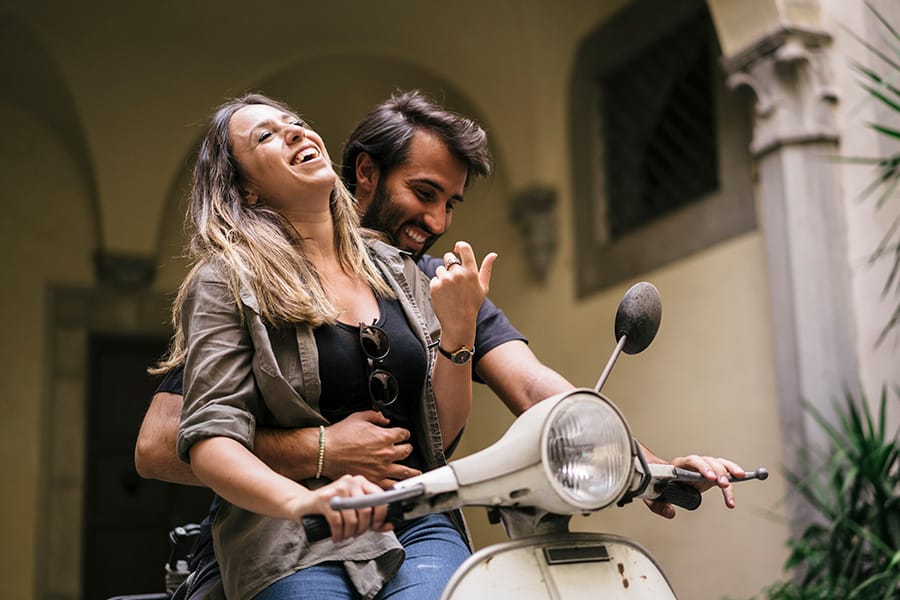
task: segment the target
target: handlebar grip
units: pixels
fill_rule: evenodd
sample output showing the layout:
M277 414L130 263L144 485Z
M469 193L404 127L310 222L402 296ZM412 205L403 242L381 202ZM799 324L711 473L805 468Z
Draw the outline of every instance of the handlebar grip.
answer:
M310 515L302 518L302 526L310 543L316 542L330 537L331 533L330 527L326 519L321 515Z
M702 499L700 491L691 486L675 482L671 482L664 485L657 500L673 504L688 510L695 510L701 505Z
M330 527L326 519L322 515L317 514L305 516L301 520L301 524L310 543L316 542L331 537L331 532ZM402 506L398 503L390 503L388 507L386 520L396 526L404 521L404 512ZM341 504L333 502L331 504Z

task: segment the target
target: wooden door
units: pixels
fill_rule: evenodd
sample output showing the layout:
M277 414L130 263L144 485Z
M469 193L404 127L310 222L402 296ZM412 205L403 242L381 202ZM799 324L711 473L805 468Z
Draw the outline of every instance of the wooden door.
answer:
M89 384L87 397L86 468L86 489L83 538L82 599L100 600L114 595L159 592L164 591L164 566L169 548L167 533L172 527L189 522L199 522L207 513L213 495L208 489L170 484L142 479L134 468L134 447L139 427L160 378L146 374L146 369L165 352L166 339L96 335L91 337L89 345Z

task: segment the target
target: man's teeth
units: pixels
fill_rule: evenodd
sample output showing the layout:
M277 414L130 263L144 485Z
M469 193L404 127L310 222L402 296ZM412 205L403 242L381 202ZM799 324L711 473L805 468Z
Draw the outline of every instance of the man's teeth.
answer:
M415 242L420 244L425 242L427 240L427 236L421 235L416 231L406 227L405 231L406 235L410 238Z

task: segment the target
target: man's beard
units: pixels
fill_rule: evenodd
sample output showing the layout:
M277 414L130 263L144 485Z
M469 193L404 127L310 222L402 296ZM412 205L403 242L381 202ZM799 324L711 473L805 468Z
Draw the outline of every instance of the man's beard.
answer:
M382 177L377 185L369 206L361 218L361 226L376 230L385 234L389 237L392 244L398 247L401 231L409 222L403 220L403 215L400 210L394 207ZM432 246L439 236L430 235L421 249L413 253L413 258L417 260ZM410 223L424 231L429 231L423 222Z

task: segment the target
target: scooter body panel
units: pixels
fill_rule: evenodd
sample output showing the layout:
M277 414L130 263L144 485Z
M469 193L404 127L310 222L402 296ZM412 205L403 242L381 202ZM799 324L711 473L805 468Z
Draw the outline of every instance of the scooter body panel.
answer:
M603 598L607 600L676 599L675 595L665 575L655 560L642 546L628 539L607 534L581 533L568 533L523 538L490 546L474 554L457 571L445 589L441 600L465 600L477 598L531 600L574 600Z

